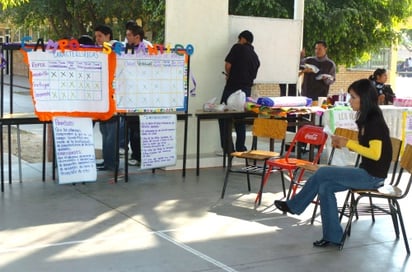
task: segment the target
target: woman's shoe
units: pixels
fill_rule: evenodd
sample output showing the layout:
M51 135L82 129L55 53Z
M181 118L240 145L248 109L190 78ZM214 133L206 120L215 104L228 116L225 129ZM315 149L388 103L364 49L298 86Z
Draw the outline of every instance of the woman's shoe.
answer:
M331 242L326 240L322 238L323 239L313 242L313 246L316 247L321 247L336 246L340 246L340 244Z
M286 202L284 201L276 200L274 203L275 207L284 212L288 212L289 213L294 214L289 208Z

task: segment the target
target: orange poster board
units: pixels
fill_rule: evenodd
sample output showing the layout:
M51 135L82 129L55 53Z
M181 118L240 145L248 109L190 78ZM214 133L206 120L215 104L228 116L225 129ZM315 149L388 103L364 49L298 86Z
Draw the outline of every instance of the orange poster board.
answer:
M51 121L54 116L87 117L97 120L106 120L111 118L115 112L114 90L113 85L116 62L116 57L114 52L108 54L102 51L102 48L77 48L74 50L62 50L58 49L44 50L29 50L20 50L23 54L25 63L29 66L29 80L31 88L31 93L35 109L35 113L41 121Z

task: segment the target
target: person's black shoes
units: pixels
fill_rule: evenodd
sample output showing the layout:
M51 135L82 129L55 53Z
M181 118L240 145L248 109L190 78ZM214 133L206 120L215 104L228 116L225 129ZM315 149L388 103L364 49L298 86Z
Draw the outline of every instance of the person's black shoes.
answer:
M313 246L315 247L319 247L321 248L331 246L338 246L339 248L340 244L334 243L326 240L322 238L323 239L313 242Z
M294 214L289 208L287 205L287 203L285 201L275 200L274 205L280 210L284 212L288 212L289 213Z

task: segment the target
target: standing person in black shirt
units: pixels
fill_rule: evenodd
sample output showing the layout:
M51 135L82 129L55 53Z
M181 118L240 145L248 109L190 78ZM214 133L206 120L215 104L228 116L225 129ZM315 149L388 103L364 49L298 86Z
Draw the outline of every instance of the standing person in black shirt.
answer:
M237 90L241 90L245 93L247 98L251 96L251 89L259 67L260 63L259 59L252 45L254 37L250 31L246 30L240 33L238 37L238 42L234 44L225 59L225 64L226 84L222 95L221 102L227 104L227 100L231 94L235 93ZM245 145L246 133L246 125L238 122L235 126L236 136L237 134L235 147L236 151L246 151L247 149ZM224 120L219 120L221 143L222 148L224 149L226 140L226 129Z
M304 58L301 63L301 66L303 66L303 70L304 76L302 87L302 95L312 99L313 101L317 101L319 97L327 97L328 95L330 85L334 83L336 78L336 65L332 60L328 58L327 53L327 46L325 41L317 41L315 44L315 56Z

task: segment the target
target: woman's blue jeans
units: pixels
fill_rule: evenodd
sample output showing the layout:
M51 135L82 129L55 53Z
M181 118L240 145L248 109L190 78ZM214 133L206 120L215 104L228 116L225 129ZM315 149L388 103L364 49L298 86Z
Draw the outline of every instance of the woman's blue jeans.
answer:
M335 196L335 192L345 191L351 188L362 189L375 189L383 185L384 179L375 177L368 174L366 170L360 168L350 167L344 167L326 166L318 169L307 181L301 190L291 199L287 203L290 210L296 214L301 214L313 200L319 194L323 232L323 239L337 244L341 243L343 232L339 219L339 213Z

